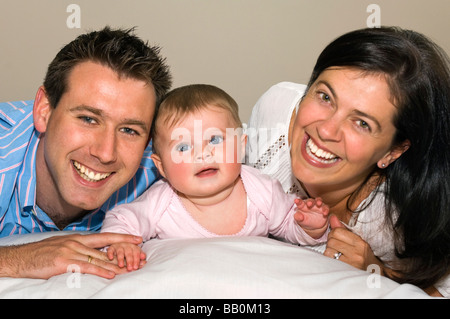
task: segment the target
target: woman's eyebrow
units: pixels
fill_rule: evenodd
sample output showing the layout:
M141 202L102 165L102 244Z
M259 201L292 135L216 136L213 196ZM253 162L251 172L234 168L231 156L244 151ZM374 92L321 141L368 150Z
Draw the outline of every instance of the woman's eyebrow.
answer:
M334 89L331 84L330 85L327 81L323 80L319 80L316 85L317 85L321 84L326 86L330 91L335 100L338 101L338 97Z
M381 125L377 119L373 116L371 115L356 109L352 112L358 116L367 118L374 122L377 127L377 130L380 131L381 131Z
M361 117L365 117L369 119L374 122L376 126L378 131L381 131L381 125L377 119L373 116L371 115L356 109L355 110L354 108L353 113ZM333 88L331 84L324 80L319 80L317 83L317 85L321 84L324 85L330 90L331 94L336 102L337 104L338 100L338 97L335 90Z

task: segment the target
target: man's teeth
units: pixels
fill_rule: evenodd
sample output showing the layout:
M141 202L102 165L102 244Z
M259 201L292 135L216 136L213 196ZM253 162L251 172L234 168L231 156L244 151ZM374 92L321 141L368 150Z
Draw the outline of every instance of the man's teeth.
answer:
M338 156L319 148L316 144L313 143L312 139L309 139L306 146L307 153L321 162L327 164L336 162L338 160Z
M80 176L84 179L91 182L97 182L106 178L112 174L110 173L95 173L76 161L73 161L73 164L77 171Z

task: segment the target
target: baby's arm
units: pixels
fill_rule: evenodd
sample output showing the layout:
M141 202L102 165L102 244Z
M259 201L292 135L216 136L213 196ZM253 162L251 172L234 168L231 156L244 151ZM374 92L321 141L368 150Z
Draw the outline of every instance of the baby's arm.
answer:
M321 198L312 199L311 198L304 200L298 198L294 200L297 206L297 210L294 216L295 221L302 227L307 234L313 238L321 238L326 231L328 227L328 219L329 207L325 204L323 202Z
M136 270L141 268L145 265L146 261L146 255L138 245L131 244L127 243L118 243L112 245L108 247L107 253L108 259L112 260L116 257L118 262L118 266L122 268L126 266L128 271Z

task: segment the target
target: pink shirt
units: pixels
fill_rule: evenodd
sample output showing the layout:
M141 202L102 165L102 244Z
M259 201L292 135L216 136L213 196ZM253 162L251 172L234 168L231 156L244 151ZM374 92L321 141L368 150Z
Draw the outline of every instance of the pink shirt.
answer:
M171 238L194 238L217 237L221 236L207 230L194 220L182 204L178 196L168 182L164 180L160 180L151 187L133 202L118 206L107 213L101 231L106 232L124 233L142 236L144 241L154 238L166 239ZM262 174L256 169L243 165L241 171L241 176L247 195L247 216L245 224L241 230L232 236L266 236L270 234L275 237L292 243L304 245L314 245L327 241L327 232L319 239L313 239L295 222L294 217L296 206L294 202L295 196L284 192L278 181Z

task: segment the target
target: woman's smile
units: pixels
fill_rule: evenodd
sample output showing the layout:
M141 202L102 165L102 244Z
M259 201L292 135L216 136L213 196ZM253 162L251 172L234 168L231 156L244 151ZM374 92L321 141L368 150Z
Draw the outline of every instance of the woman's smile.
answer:
M318 146L309 135L305 134L304 142L302 146L303 154L308 161L313 165L326 166L331 166L335 164L341 160L338 156L323 148Z

